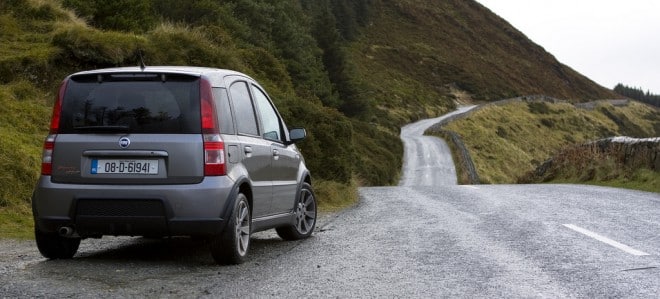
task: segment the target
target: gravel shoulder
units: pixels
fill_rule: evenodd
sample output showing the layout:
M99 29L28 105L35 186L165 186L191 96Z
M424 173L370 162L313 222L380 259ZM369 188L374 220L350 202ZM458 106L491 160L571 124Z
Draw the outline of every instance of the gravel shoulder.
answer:
M33 240L0 239L0 298L51 297L141 297L145 296L168 297L195 297L221 294L230 295L242 294L245 290L237 287L240 283L241 278L251 279L242 275L254 272L263 264L267 263L292 250L307 240L291 242L283 241L273 230L253 234L250 258L245 264L234 266L217 266L211 256L206 241L188 238L156 239L148 239L140 237L104 237L100 239L87 239L82 241L78 253L70 260L48 260L41 256ZM315 236L321 233L343 212L333 213L319 213Z

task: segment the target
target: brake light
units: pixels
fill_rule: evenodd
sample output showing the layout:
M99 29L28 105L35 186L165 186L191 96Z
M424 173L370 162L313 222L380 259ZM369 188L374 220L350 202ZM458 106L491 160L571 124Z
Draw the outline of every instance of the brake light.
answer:
M49 134L46 139L44 143L43 151L42 156L42 160L41 175L52 175L52 159L54 147L54 143L56 135L54 134Z
M212 88L208 79L202 78L200 82L201 112L201 118L204 147L204 172L205 176L219 176L226 175L226 169L224 143L220 135L219 125L217 119L216 109L212 94Z
M52 175L52 168L53 154L55 145L55 141L59 128L60 121L61 115L62 103L67 84L67 80L64 80L61 84L58 93L56 97L52 115L50 128L49 135L46 137L43 148L41 174L44 175Z

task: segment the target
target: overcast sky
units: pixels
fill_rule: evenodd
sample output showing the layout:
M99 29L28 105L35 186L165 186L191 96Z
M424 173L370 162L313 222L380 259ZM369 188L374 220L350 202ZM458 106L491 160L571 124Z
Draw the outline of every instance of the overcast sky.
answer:
M612 89L618 82L629 86L640 87L655 94L660 94L660 1L656 0L537 0L476 0L506 20L536 43L543 47L560 61L605 87Z

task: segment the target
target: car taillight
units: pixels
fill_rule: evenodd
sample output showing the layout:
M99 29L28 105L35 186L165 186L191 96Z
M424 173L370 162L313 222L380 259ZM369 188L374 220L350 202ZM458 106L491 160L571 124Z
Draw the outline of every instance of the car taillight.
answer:
M42 156L42 160L41 175L52 175L52 168L53 154L55 145L55 141L59 128L60 121L61 115L62 103L67 84L67 82L65 79L60 86L55 102L53 109L49 134L46 138L44 144Z
M226 174L226 170L224 154L224 144L221 139L219 135L214 135L204 134L204 153L205 161L204 170L206 176L221 176Z
M220 135L219 124L218 124L215 104L212 95L212 89L210 83L207 79L203 78L200 81L201 113L201 118L204 147L204 172L205 176L219 176L226 175L226 168L224 147L224 143Z
M55 134L49 134L45 140L43 149L42 158L41 175L52 175L52 159L54 147L54 144L56 136Z

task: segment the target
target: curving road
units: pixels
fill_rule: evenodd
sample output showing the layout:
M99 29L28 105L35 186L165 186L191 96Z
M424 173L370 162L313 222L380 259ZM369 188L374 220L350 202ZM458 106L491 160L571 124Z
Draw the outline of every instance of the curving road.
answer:
M270 231L254 235L250 260L243 265L232 267L215 266L204 244L184 238L162 241L127 238L105 238L101 240L86 240L76 258L66 261L48 261L40 258L34 247L23 242L0 241L0 297L281 297L285 298L306 297L422 297L502 297L523 298L608 297L657 298L660 290L660 194L580 185L494 185L460 186L446 177L453 171L446 154L445 144L431 138L419 138L429 122L411 125L402 130L402 137L406 143L405 167L401 187L360 188L361 201L356 207L322 218L312 238L298 242L283 242Z
M431 126L451 116L464 113L476 107L477 106L466 106L440 117L429 119L425 119L402 127L400 136L404 144L404 163L402 171L402 177L399 186L423 186L446 185L456 185L457 181L456 172L449 147L444 140L430 136L424 136L424 132Z

